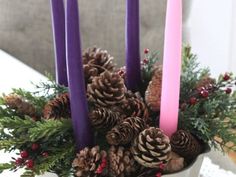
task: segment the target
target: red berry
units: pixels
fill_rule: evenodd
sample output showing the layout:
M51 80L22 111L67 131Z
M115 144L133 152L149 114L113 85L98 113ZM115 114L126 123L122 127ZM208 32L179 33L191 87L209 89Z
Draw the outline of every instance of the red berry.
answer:
M103 168L100 166L99 166L96 171L97 174L101 174L103 172Z
M36 143L34 143L31 145L31 149L34 151L39 149L40 145Z
M15 164L18 166L22 164L23 163L23 159L22 158L18 158L15 160Z
M157 173L156 176L157 177L161 177L161 173Z
M200 92L201 96L205 98L207 98L209 96L209 92L206 90L204 90Z
M119 70L118 73L120 76L124 75L124 70Z
M106 163L107 162L106 158L102 158L102 163Z
M21 151L20 154L21 157L24 158L28 158L29 155L27 151Z
M105 163L101 163L101 168L105 169L104 168L108 165Z
M195 97L191 97L189 101L190 105L195 105L197 102L197 98Z
M48 157L49 156L48 152L43 152L42 155L44 157Z
M144 64L148 64L149 60L146 58L142 60L144 61L143 62Z
M223 80L226 81L228 81L230 79L230 75L227 73L225 73L224 77L223 75Z
M225 90L226 94L231 94L232 90L231 88L228 88Z
M159 167L162 171L165 167L165 166L163 163L159 165Z
M144 53L147 54L149 53L149 49L147 47L145 50L144 48Z
M30 160L27 160L26 165L27 168L32 169L34 166L34 161L32 159L28 159Z

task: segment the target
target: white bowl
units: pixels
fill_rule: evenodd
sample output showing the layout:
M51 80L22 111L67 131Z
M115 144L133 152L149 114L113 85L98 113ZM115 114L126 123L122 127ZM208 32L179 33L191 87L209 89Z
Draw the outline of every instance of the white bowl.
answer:
M183 170L179 172L176 173L163 175L163 177L192 177L190 176L194 177L198 177L200 172L201 167L205 156L210 152L210 147L208 146L206 146L205 151L197 157L191 165L187 167Z

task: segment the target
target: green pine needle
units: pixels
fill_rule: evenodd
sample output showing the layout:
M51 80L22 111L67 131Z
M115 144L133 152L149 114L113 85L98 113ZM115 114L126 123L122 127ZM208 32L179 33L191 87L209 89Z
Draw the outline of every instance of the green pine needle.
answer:
M60 135L70 134L72 137L72 125L71 120L67 119L63 119L61 120L43 120L35 123L34 127L30 129L29 130L29 137L32 142L37 141L41 139L43 139L46 141L54 138Z

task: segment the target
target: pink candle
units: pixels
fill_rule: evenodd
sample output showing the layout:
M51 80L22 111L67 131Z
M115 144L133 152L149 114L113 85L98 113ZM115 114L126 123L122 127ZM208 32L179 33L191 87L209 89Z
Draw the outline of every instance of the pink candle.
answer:
M162 94L161 98L160 119L160 127L169 137L177 130L178 120L179 99L180 87L181 62L182 38L182 0L168 0L167 5L165 35L164 50L163 67Z

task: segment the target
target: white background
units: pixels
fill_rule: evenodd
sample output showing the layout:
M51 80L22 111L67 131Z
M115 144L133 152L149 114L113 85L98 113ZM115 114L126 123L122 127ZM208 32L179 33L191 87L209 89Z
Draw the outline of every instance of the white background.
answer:
M198 54L200 63L204 66L209 66L212 72L213 76L217 76L218 74L223 73L228 71L232 71L236 72L236 0L193 0L192 9L189 19L188 24L190 31L190 43L192 46L194 52Z

